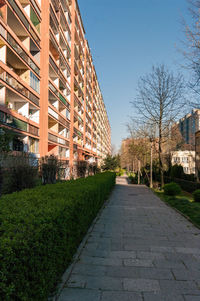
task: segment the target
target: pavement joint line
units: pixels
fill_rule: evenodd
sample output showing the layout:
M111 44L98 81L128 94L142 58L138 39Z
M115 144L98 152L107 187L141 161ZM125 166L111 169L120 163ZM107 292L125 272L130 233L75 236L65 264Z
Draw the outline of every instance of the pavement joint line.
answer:
M104 203L102 207L99 211L97 215L93 221L87 232L85 236L81 242L72 260L72 262L69 266L64 273L62 277L61 282L57 287L57 290L54 297L50 296L48 299L48 301L57 301L66 285L71 275L76 264L80 259L81 253L82 255L83 250L86 245L95 226L98 221L99 220L102 213L105 208L110 201L110 198L114 190L113 188L113 190L106 201Z

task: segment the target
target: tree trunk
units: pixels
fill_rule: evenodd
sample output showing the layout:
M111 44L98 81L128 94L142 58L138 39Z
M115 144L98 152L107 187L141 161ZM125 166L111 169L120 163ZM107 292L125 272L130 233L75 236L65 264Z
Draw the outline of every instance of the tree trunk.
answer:
M152 159L153 155L153 141L151 141L151 154L150 169L150 188L154 187L153 186L152 171L152 165L153 157Z
M140 160L138 160L138 186L140 183Z
M162 141L162 136L163 135L159 134L159 166L161 181L161 187L165 186L164 185L164 177L163 170L162 155L162 144L161 139Z
M164 178L163 171L162 154L162 128L163 112L163 104L161 100L160 103L160 110L159 127L159 166L161 181L161 187L165 186L164 185Z

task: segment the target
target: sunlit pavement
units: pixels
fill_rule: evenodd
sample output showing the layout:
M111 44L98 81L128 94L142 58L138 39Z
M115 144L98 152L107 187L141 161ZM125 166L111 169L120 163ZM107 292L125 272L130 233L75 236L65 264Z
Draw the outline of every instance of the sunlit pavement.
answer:
M200 301L200 230L196 228L187 220L161 201L145 186L128 185L126 177L118 177L116 186L109 200L96 223L82 252L79 259L75 265L68 281L58 300L63 301Z

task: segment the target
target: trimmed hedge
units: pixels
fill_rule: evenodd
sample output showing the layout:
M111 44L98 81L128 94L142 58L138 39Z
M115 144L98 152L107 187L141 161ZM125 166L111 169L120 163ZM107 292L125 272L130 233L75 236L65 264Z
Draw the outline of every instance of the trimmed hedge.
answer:
M173 196L177 195L181 193L181 189L179 185L176 183L172 182L168 184L165 184L163 188L164 190L164 194Z
M195 202L200 202L200 189L196 190L193 192L193 197Z
M115 173L107 172L95 176L61 183L37 187L33 189L28 189L8 195L3 196L0 200L0 299L5 301L16 300L28 301L35 300L40 301L47 300L48 296L55 288L67 266L69 265L78 246L96 215L99 210L110 193L115 183Z
M200 183L186 180L182 179L175 178L172 180L181 186L179 187L183 188L181 189L190 193L193 193L195 190L200 189ZM168 177L164 177L164 179L165 183L169 183L172 179Z

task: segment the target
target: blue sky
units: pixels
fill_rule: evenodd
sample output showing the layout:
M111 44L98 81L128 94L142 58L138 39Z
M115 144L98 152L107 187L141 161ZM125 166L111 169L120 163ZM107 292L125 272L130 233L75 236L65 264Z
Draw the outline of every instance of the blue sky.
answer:
M153 64L158 64L163 63L175 72L180 70L180 66L182 62L182 56L178 50L181 46L181 40L184 40L183 26L180 21L183 15L189 23L188 8L187 0L128 0L124 1L120 0L78 0L86 33L86 38L88 39L104 100L107 110L111 126L112 134L112 143L119 149L122 139L128 136L126 125L129 116L135 115L134 109L130 103L136 96L137 85L139 77L149 72Z

